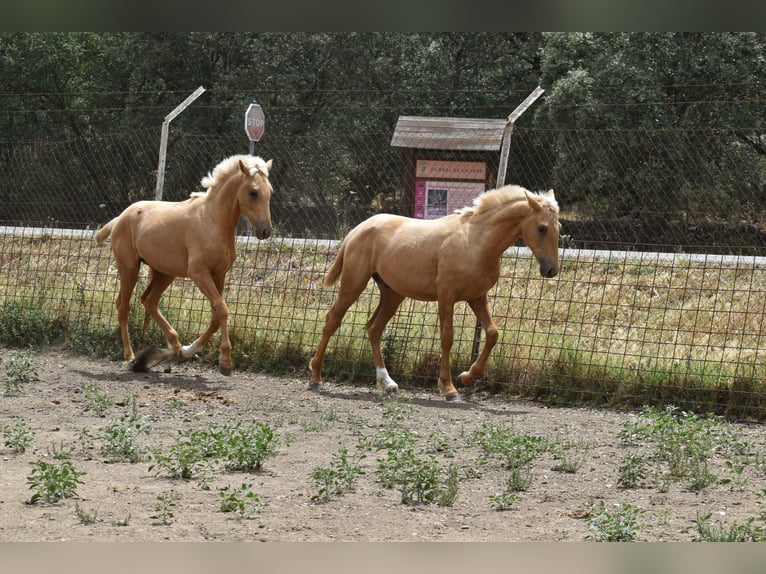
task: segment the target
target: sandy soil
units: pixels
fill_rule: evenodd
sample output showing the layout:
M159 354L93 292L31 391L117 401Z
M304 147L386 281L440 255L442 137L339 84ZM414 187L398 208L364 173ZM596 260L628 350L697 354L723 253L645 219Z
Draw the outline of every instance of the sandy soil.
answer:
M626 424L638 415L585 408L556 408L494 396L479 390L460 403L447 403L433 390L402 390L398 396L406 403L404 425L414 433L423 457L434 455L444 470L452 463L461 467L458 497L451 506L402 504L400 490L383 487L375 470L387 452L372 447L358 465L363 472L354 489L323 503L311 499L319 492L311 476L317 467L329 467L342 446L352 454L361 443L372 444L388 420L382 395L371 388L325 383L319 393L307 390L308 377L280 378L236 371L226 378L208 364L194 361L142 374L127 372L125 364L70 355L54 349L34 352L32 358L38 377L22 386L20 394L0 396L0 425L16 424L20 416L34 435L30 447L21 454L0 443L0 541L578 541L594 539L590 524L602 500L613 514L621 503L641 509L637 541L693 541L695 517L709 513L721 524L743 523L763 510L759 496L765 483L761 466L748 464L735 489L730 479L734 476L723 458L710 459L710 468L720 477L717 483L693 493L676 481L666 491L651 479L644 488L622 489L617 482L626 451L618 437ZM182 430L202 428L212 423L265 422L279 435L279 448L259 472L233 472L213 463L206 481L171 479L158 473L151 459L138 462L110 462L99 449L104 429L133 414L152 430L136 440L148 450L167 452ZM482 455L473 437L489 424L583 448L583 465L574 474L554 470L560 460L551 449L532 462L532 483L505 512L494 509L489 496L504 491L510 471L496 458L477 464ZM76 469L84 472L76 496L53 503L27 504L33 492L27 482L35 461L51 461L54 449L67 450ZM220 488L248 483L265 506L247 519L220 510ZM762 425L731 424L729 429L759 452L764 452L766 433ZM160 497L172 492L179 496L165 524L157 517ZM451 448L428 454L429 437L446 437ZM93 408L93 392L114 402L99 416ZM15 351L0 348L0 382L4 380L7 360ZM89 444L83 437L83 428L94 438Z

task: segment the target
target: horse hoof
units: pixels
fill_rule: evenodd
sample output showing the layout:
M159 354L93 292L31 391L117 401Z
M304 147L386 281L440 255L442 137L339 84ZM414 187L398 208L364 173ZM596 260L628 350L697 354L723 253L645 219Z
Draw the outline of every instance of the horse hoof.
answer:
M445 397L448 402L462 402L462 399L459 394L455 393L455 394L448 395Z
M220 365L219 364L219 369L220 373L226 376L230 376L232 373L232 367L227 367Z
M309 390L314 391L318 391L320 386L321 381L313 381L315 382L310 382L309 386Z

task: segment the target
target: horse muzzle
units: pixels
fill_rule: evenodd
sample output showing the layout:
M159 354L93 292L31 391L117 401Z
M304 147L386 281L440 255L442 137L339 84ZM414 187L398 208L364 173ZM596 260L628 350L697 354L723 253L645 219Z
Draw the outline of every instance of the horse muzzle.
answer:
M544 260L539 263L540 265L539 270L542 277L547 278L553 278L558 274L559 270L558 263Z
M270 224L257 223L253 226L255 233L256 239L262 240L266 239L270 237L272 233L272 228Z

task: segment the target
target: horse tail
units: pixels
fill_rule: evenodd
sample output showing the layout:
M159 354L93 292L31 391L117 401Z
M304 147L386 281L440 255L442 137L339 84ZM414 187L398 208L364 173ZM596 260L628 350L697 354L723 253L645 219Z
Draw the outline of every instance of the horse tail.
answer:
M118 218L119 217L115 217L96 232L95 238L98 243L102 243L110 236L112 229Z
M324 284L329 287L335 284L338 280L343 269L343 265L345 246L345 240L341 245L338 253L335 259L325 275Z

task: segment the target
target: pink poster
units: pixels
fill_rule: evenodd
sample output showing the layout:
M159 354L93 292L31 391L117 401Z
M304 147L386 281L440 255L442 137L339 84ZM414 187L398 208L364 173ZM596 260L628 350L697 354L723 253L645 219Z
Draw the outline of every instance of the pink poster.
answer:
M456 210L472 204L474 199L486 190L484 182L423 180L416 180L414 199L414 217L422 219L435 219L452 213Z

